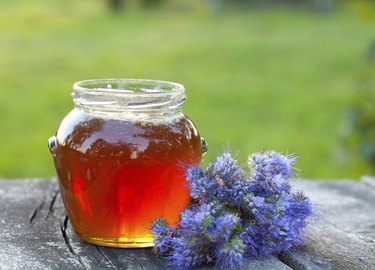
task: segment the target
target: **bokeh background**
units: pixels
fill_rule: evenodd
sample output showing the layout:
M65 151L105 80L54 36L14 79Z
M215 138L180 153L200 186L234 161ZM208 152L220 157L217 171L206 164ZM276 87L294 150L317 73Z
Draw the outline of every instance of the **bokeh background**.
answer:
M209 161L228 144L242 164L249 153L269 149L297 154L300 158L297 166L301 169L301 177L319 179L345 178L358 179L361 175L373 173L375 146L374 73L375 61L375 1L369 0L257 0L125 0L121 1L97 0L1 0L0 8L0 178L45 177L54 175L54 168L47 145L47 139L55 133L62 119L73 107L71 93L73 83L80 80L99 78L143 78L173 81L185 84L188 99L183 110L194 122L209 145L209 152L205 157L205 162Z

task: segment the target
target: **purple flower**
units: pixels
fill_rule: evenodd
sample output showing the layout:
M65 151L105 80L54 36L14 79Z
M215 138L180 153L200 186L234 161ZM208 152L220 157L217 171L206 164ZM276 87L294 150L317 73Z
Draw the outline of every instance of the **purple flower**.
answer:
M189 183L191 197L200 201L201 202L208 202L217 199L227 203L231 206L235 206L240 207L248 203L248 201L245 195L250 191L250 183L248 178L247 180L245 173L237 164L229 152L225 152L220 156L218 156L215 162L209 165L205 171L200 167L194 167L187 169L187 179Z
M208 174L200 167L191 167L186 170L186 175L188 183L190 190L190 194L192 198L198 200L203 203L204 202L210 201L215 198L219 185L212 175Z
M219 247L215 253L216 260L216 268L219 269L232 270L239 269L243 264L244 253L246 248L246 246L243 241L244 240L239 237L234 237L236 238L233 238L229 241L224 243Z
M152 234L157 236L166 234L168 230L168 225L167 221L161 218L154 220L151 225Z
M211 189L211 184L205 177L204 171L202 167L198 166L193 166L195 167L187 168L186 171L186 176L190 189L190 194L193 199L198 199L208 192L207 191Z
M253 182L250 189L253 194L257 196L269 197L273 195L271 194L287 191L285 192L290 192L291 188L289 181L289 178L295 176L293 164L296 162L296 158L289 156L284 156L275 152L265 152L251 155L248 160L248 163L251 169L251 173Z
M242 237L247 247L247 252L248 256L256 258L286 251L303 243L305 239L304 230L306 226L306 220L312 213L312 207L310 202L302 193L290 194L287 192L273 194L273 197L267 197L264 202L256 197L253 198L252 212L254 219L244 230Z
M254 154L249 157L248 162L249 165L252 170L252 176L256 183L255 184L254 190L258 193L269 191L271 189L275 189L279 191L285 190L289 191L291 188L289 183L287 179L295 176L294 170L293 166L296 160L296 158L290 155L286 156L280 154L276 152L270 151L272 152L266 152Z
M168 265L181 270L187 270L200 265L204 263L208 262L209 258L207 254L210 248L209 243L203 243L199 242L198 236L190 237L174 237L172 240L173 251L168 254L167 257Z
M215 219L214 214L217 214L217 210L214 203L207 204L203 203L203 204L194 206L189 209L185 209L181 214L179 228L176 237L171 239L171 246L173 247L173 251L168 254L167 257L170 265L182 270L194 267L206 262L208 257L212 256L212 248L213 244L212 241L213 237L208 228L211 227Z
M237 165L237 161L232 157L229 151L226 151L221 155L216 158L215 162L209 165L208 167L208 171L222 180L222 185L225 185L227 183L231 183L238 177L242 177L244 173L244 171Z
M264 204L264 200L266 200L262 197L256 197L256 196L252 198L252 201L256 207L262 207Z
M208 228L207 229L212 236L216 243L219 243L228 241L232 235L235 229L240 227L240 219L238 215L237 214L229 213L224 213L215 218L214 218L212 222Z
M200 166L192 166L194 167L190 167L186 168L186 178L190 181L196 181L203 177L204 175L204 171L202 167Z
M215 207L214 203L208 204L204 203L201 205L196 205L189 209L185 209L180 215L179 234L181 236L185 236L198 235L202 237L206 234L206 230L210 225L214 219L212 215L215 211L214 207Z
M175 227L168 228L168 224L164 219L160 218L152 222L151 227L151 231L154 237L154 250L160 254L165 254L170 250L171 246L172 235L175 233L176 229Z
M250 173L246 173L243 169L239 167L236 161L227 150L205 169L198 166L186 168L186 176L190 189L191 196L194 200L192 205L181 213L179 224L175 227L169 228L164 220L159 219L152 223L152 231L156 250L167 258L169 265L182 270L187 270L205 263L215 262L215 269L237 269L242 265L244 257L257 258L280 253L302 244L305 240L305 229L308 217L312 215L312 206L310 200L301 192L293 192L288 178L295 177L294 166L296 158L274 152L266 152L254 154L249 157Z

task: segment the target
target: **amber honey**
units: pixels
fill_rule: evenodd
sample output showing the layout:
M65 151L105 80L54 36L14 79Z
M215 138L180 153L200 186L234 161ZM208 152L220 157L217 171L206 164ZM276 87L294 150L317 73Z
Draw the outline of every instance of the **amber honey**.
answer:
M185 177L184 166L199 164L205 147L194 125L181 111L186 98L182 84L152 80L126 79L101 79L77 82L73 86L73 99L75 107L63 120L55 136L49 138L49 147L54 159L61 193L68 216L77 234L88 242L104 246L119 247L146 247L154 245L150 229L152 221L161 217L167 220L170 226L179 220L179 214L189 203L189 191Z
M59 180L60 189L68 215L77 234L83 239L92 243L106 246L127 247L141 247L152 246L152 236L150 232L150 224L155 218L163 217L172 225L178 221L179 213L189 204L189 192L185 178L184 165L191 164L199 164L201 157L201 140L197 131L191 121L184 116L167 121L137 121L91 117L81 111L73 110L62 123L56 136L55 164Z

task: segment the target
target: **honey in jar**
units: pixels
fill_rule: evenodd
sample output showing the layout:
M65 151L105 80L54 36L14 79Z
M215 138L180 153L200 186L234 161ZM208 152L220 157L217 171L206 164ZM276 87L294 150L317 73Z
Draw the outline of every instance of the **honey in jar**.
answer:
M189 203L189 195L184 168L189 165L196 165L200 163L202 154L202 140L192 121L183 114L181 109L185 100L184 87L179 84L161 81L125 79L103 79L78 82L74 84L73 96L75 107L63 120L55 136L49 139L49 146L53 156L62 198L69 218L77 234L85 241L99 245L117 247L146 247L154 245L149 226L153 220L162 217L171 225L178 222L179 214Z

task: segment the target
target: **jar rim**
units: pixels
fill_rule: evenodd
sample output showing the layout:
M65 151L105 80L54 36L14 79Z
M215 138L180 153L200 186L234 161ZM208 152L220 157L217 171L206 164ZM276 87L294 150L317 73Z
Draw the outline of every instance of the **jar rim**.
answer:
M147 79L119 78L109 78L105 79L94 79L78 81L73 84L73 91L89 91L92 93L110 93L136 95L142 94L153 95L158 95L168 93L184 93L185 89L183 85L178 83L168 81ZM150 88L143 88L139 86L147 86Z
M104 115L108 117L135 119L149 119L164 118L179 117L182 111L182 107L186 99L184 87L182 84L171 82L158 80L136 79L96 79L94 80L85 80L74 83L72 96L76 109L82 110L90 114Z

